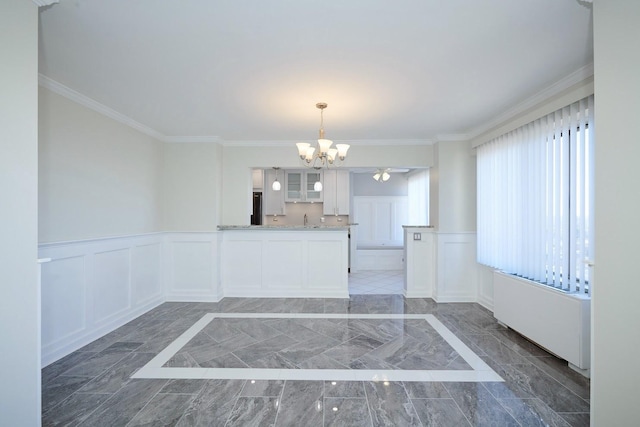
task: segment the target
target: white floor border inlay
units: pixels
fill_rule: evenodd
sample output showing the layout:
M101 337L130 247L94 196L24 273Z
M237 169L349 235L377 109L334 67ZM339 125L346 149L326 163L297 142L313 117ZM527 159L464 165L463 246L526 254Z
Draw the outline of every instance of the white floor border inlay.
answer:
M277 313L208 313L187 330L132 376L132 378L161 379L233 379L256 380L311 380L344 381L395 381L440 382L504 382L502 378L434 316L430 314L351 314ZM290 318L309 319L422 319L428 322L459 355L471 366L473 370L371 370L349 369L267 369L245 368L207 368L163 367L173 356L215 318L269 318L286 319Z

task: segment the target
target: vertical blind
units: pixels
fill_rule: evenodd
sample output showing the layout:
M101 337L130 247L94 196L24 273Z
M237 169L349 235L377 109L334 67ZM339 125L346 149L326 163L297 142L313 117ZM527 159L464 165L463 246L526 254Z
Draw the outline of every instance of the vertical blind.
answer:
M594 97L590 96L508 133L478 147L477 155L478 215L478 262L510 273L570 292L589 293L589 272L585 260L592 258L593 245L594 181L593 121Z

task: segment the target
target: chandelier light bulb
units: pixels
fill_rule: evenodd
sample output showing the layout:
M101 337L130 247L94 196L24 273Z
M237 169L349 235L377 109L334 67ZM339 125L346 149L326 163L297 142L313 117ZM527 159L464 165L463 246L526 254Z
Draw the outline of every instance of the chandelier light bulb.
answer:
M317 149L309 143L302 142L296 143L299 156L305 166L319 169L324 167L329 169L329 166L340 166L341 162L346 159L347 152L350 146L347 144L336 144L335 148L332 149L333 141L325 138L325 134L323 126L323 110L327 108L327 104L323 102L316 103L316 108L320 109L320 126L318 134Z
M317 180L314 184L314 191L321 192L323 188L322 182L318 181Z

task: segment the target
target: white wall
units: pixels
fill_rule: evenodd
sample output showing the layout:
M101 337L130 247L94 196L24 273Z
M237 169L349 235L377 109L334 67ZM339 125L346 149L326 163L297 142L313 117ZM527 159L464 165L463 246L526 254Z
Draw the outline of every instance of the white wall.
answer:
M40 86L39 104L39 242L50 242L145 233L161 231L161 175L162 143L133 129L48 90Z
M2 241L0 248L0 286L2 290L0 301L0 426L39 426L41 413L40 396L39 288L37 284L37 210L38 160L37 156L38 102L37 86L38 12L34 3L22 0L5 0L0 3L0 95L0 217L0 234Z
M222 150L220 145L216 143L167 143L164 148L163 188L164 194L163 229L170 231L215 231L219 220L220 212L222 172L221 163Z
M437 222L431 221L435 225L439 232L467 232L476 230L476 158L471 149L468 141L448 141L438 143L437 158L437 170L434 184L438 187L436 194L432 195L431 199L437 198L436 204L437 214Z
M637 270L640 235L638 224L638 208L640 200L640 171L637 165L640 154L640 145L636 123L640 114L639 94L640 90L640 50L636 47L640 36L640 3L626 0L594 1L594 32L596 121L595 134L595 258L592 315L592 361L591 422L593 426L623 426L638 425L637 388L640 383L640 371L634 367L634 357L640 353L639 313L640 289Z
M301 164L294 144L280 144L273 146L261 147L242 145L234 145L230 143L223 147L223 169L222 210L221 225L245 225L250 223L251 205L252 179L251 168L270 168L276 166L286 169L300 168ZM433 163L433 145L410 145L376 146L356 145L351 147L346 161L343 167L394 167L430 167Z
M385 182L378 182L372 178L373 173L352 173L353 187L353 196L408 196L408 182L404 174L398 173L392 173L390 179Z

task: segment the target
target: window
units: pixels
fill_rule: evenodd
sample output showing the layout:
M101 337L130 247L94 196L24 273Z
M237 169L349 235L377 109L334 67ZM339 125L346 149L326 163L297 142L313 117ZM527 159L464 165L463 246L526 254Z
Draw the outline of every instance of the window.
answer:
M593 110L594 97L590 96L478 147L478 262L529 279L570 292L589 293L589 274L585 260L593 257Z

